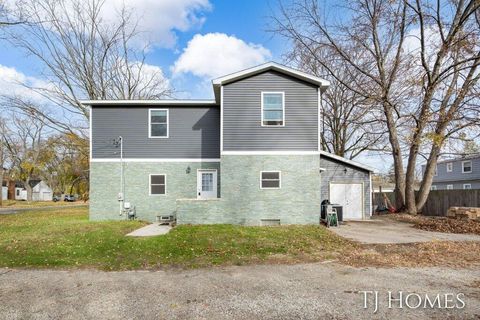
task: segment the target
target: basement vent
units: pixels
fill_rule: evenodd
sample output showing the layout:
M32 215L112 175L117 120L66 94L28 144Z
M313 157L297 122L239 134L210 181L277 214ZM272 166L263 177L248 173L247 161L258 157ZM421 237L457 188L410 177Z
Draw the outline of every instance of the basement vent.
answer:
M264 226L276 226L280 225L280 219L261 219L261 225Z

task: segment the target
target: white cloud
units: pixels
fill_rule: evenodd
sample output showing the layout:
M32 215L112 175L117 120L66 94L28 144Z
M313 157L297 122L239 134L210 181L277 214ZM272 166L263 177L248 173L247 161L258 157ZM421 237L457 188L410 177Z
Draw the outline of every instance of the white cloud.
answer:
M118 22L120 11L125 7L132 16L133 20L138 19L137 31L139 32L136 45L143 46L150 44L154 46L170 48L175 46L177 40L176 31L182 32L201 27L205 21L204 13L211 10L212 6L208 0L105 0L101 8L101 17L108 22ZM73 6L77 3L81 3L92 0L77 0L64 2L67 12L73 12ZM18 4L18 0L5 0L4 4L8 9L13 11ZM40 10L41 6L33 6L34 10Z
M43 102L47 99L38 93L33 90L28 88L27 86L37 88L44 88L51 87L48 82L34 77L28 76L23 73L18 71L14 68L0 65L0 96L19 96L30 99L39 102Z
M261 45L246 42L233 36L229 36L223 33L209 33L204 35L198 34L193 37L188 43L186 47L172 68L173 74L177 74L191 73L196 76L211 79L263 63L271 57L271 52Z
M106 0L102 9L105 19L115 19L123 5L132 10L134 14L139 20L138 30L142 32L140 41L149 42L157 46L172 48L176 43L177 37L175 33L177 31L185 32L191 29L200 27L205 22L204 12L210 11L212 7L209 0L110 0Z

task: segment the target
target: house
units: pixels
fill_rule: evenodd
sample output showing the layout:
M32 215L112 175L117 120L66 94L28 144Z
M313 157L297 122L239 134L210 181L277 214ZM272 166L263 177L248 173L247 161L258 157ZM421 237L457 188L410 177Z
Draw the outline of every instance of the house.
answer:
M433 178L431 189L434 190L443 190L466 189L480 189L480 154L476 154L454 159L438 161L436 171ZM426 169L424 164L422 167L422 173Z
M226 223L252 225L289 224L319 224L322 199L343 205L343 219L368 219L372 213L371 184L372 168L322 151L320 147L319 120L322 93L329 87L329 81L271 62L213 80L214 100L151 100L143 101L91 100L81 102L90 107L90 220L122 219L122 202L135 208L138 219L153 221L160 216L175 216L178 224Z
M51 201L53 197L53 191L44 180L39 179L29 180L29 183L32 188L32 201ZM10 190L11 190L10 195L8 191L10 189L5 180L2 185L2 199L5 200L9 199L16 200L28 200L27 191L24 186L23 182L17 181L11 181Z

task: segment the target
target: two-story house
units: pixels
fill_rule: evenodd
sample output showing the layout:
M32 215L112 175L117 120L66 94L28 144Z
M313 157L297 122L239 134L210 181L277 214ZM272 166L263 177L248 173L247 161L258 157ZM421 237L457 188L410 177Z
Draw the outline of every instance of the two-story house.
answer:
M438 161L432 184L431 190L443 190L466 189L480 189L480 155L473 155L455 159ZM425 169L424 165L422 167L422 173Z
M343 219L366 219L371 215L371 167L321 151L319 135L321 96L329 85L329 81L271 62L213 80L214 100L83 101L90 107L91 148L90 153L90 218L94 220L125 219L118 214L126 202L135 207L139 219L154 221L158 216L175 215L178 224L195 223L225 223L254 225L319 223L321 202L326 199L343 206Z

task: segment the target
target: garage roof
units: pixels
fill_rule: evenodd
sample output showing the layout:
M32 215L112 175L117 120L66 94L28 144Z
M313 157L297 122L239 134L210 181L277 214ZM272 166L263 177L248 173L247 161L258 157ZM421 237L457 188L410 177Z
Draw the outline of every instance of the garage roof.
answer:
M367 165L362 164L358 162L351 160L345 158L325 151L320 151L320 155L323 156L342 162L361 169L366 170L370 172L375 172L378 171L374 168Z

